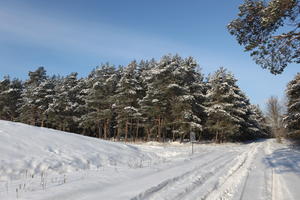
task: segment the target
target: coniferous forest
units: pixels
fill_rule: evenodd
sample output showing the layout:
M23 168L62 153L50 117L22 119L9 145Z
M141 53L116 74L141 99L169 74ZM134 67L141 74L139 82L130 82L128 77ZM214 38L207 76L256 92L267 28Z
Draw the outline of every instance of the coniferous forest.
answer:
M0 163L0 200L26 199L35 200L67 200L180 199L184 200L203 199L223 199L232 200L259 199L300 200L300 70L300 0L267 0L213 1L68 1L47 1L29 0L25 1L2 1L0 8L0 53Z
M4 120L18 121L32 125L62 130L99 138L129 141L162 141L189 140L191 131L196 134L196 140L215 140L215 142L248 140L263 137L268 137L269 133L264 116L259 107L250 103L247 97L236 84L237 81L233 74L222 68L205 78L196 62L192 57L182 58L177 55L166 55L158 61L153 60L137 62L133 61L125 67L106 64L96 67L86 78L79 78L77 73L72 73L64 77L60 76L47 76L45 67L40 67L34 71L28 73L28 79L23 81L6 76L0 83L0 118Z

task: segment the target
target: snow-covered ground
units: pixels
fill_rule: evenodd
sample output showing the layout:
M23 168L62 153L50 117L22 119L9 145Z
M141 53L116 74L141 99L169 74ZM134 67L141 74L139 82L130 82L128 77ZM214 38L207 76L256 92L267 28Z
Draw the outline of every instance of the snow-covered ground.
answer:
M4 121L0 121L0 200L18 199L35 200L39 199L52 200L62 200L137 199L193 199L249 199L253 200L260 199L300 199L300 152L290 147L288 143L279 144L272 140L263 140L247 144L224 144L220 145L210 144L194 145L194 154L191 154L191 144L181 144L176 143L166 144L149 143L137 145L111 142L64 132Z

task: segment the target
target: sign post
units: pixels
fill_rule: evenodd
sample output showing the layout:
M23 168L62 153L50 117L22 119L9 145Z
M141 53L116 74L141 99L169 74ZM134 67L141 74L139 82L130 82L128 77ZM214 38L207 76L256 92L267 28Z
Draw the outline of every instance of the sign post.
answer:
M196 139L196 137L195 133L191 131L190 134L190 141L192 144L192 153L193 155L194 151L193 145Z

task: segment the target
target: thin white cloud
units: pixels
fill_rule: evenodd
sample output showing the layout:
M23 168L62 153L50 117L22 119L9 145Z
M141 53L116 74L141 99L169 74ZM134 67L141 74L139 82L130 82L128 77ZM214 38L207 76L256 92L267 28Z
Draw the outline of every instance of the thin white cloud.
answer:
M25 41L32 44L61 51L77 52L86 54L87 53L97 56L116 57L128 59L137 58L145 58L171 53L192 52L191 48L181 44L169 40L165 38L159 38L146 34L136 31L130 31L123 27L117 27L98 22L78 21L73 21L63 18L58 19L46 15L42 15L34 10L26 8L27 9L13 8L0 8L0 32L1 40L19 40L21 43Z

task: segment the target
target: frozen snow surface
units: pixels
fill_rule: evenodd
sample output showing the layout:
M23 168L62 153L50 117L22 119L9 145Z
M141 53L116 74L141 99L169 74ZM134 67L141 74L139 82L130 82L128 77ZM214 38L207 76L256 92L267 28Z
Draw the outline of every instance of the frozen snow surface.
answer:
M153 142L141 144L131 144L117 143L54 130L5 121L0 121L0 200L20 199L27 200L78 200L151 199L155 200L164 199L209 199L213 200L222 199L248 199L293 200L300 199L300 152L287 142L279 144L273 139L254 142L247 144L194 144L194 154L191 153L191 144L170 143L162 144Z

